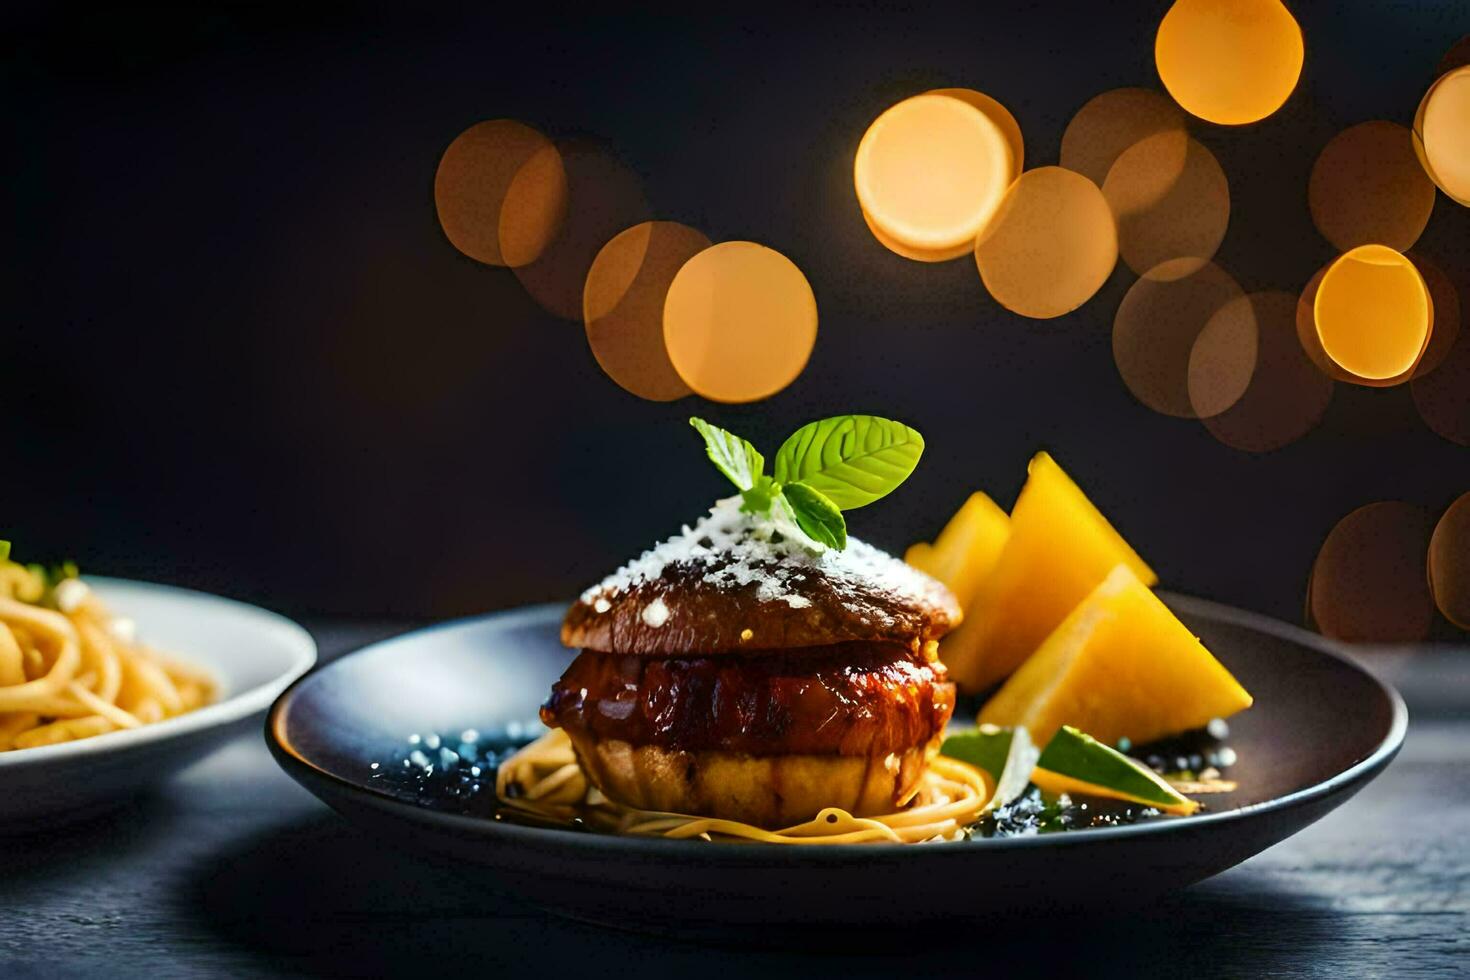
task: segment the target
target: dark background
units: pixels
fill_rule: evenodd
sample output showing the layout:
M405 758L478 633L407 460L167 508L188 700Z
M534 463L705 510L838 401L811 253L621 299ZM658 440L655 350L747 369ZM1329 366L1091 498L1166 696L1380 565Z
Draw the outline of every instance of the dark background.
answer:
M567 596L688 520L726 490L683 419L701 413L772 450L792 427L820 415L861 410L901 418L922 430L930 447L909 486L851 518L854 533L892 549L933 533L972 488L985 488L1009 507L1035 449L1050 448L1172 587L1299 620L1310 561L1335 520L1367 501L1404 498L1437 512L1470 486L1470 451L1435 436L1419 420L1406 389L1338 388L1323 426L1277 453L1252 457L1217 443L1200 424L1158 416L1132 399L1111 362L1110 320L1133 277L1124 266L1082 310L1051 322L1021 320L988 299L970 261L928 267L892 256L867 233L851 190L850 165L861 132L885 106L932 86L975 86L1001 99L1023 125L1028 167L1055 162L1064 125L1091 96L1120 85L1158 85L1151 52L1162 3L832 7L764 16L607 16L527 22L525 9L228 8L179 11L52 8L12 11L0 61L9 141L0 367L0 523L22 559L76 558L86 570L192 585L300 613L443 616ZM517 117L554 136L598 137L638 171L655 215L701 227L712 239L755 239L793 257L814 286L822 323L807 372L776 398L751 406L640 402L602 376L578 327L540 312L509 271L479 266L450 247L437 225L431 187L439 154L465 126L490 117ZM1470 30L1470 3L1295 3L1308 49L1302 81L1284 108L1260 124L1235 130L1194 123L1231 179L1232 225L1217 259L1248 289L1297 289L1332 254L1307 215L1306 180L1318 149L1344 126L1378 117L1408 124L1444 50ZM1470 212L1441 196L1420 247L1456 280L1470 308Z

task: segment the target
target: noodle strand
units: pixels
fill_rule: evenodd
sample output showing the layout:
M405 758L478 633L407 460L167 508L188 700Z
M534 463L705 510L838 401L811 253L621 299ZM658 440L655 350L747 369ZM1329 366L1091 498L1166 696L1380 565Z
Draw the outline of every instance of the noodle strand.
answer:
M738 840L789 845L866 843L871 842L914 843L951 838L981 817L994 791L983 771L942 755L931 761L910 807L890 814L862 818L836 807L824 809L814 819L784 829L772 830L730 820L626 808L607 799L590 785L578 764L569 739L562 730L554 730L526 746L501 765L497 775L497 796L504 805L553 822L566 822L576 815L606 829L627 834L675 839Z
M0 751L33 748L150 724L199 707L215 699L219 685L206 670L172 659L131 641L131 627L114 620L103 602L79 580L67 578L50 591L40 571L0 560Z

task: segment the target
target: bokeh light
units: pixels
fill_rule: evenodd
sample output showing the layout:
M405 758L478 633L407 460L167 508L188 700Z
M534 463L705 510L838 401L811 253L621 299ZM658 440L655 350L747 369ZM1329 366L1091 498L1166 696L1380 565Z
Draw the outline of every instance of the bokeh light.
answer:
M599 144L577 141L559 145L567 177L568 195L567 215L558 234L533 263L514 267L515 275L535 301L554 316L581 323L583 318L583 293L587 275L600 248L617 233L650 217L639 178L624 164Z
M817 328L817 305L810 286L800 269L781 253L753 242L734 241L717 244L695 255L680 268L669 288L664 309L664 335L669 357L680 377L699 395L720 402L748 402L767 397L789 385L802 371L814 345Z
M585 280L583 317L589 345L600 366L617 384L636 396L655 401L670 401L691 393L672 365L664 342L663 311L669 286L684 263L712 244L702 232L675 222L651 220L625 230L610 240L598 253Z
M1470 629L1470 491L1456 499L1439 519L1432 534L1428 552L1428 573L1431 590L1435 603L1446 618L1462 629Z
M1117 243L1113 217L1101 192L1088 178L1060 167L1041 167L1022 174L1010 187L999 209L975 244L975 261L986 288L999 304L1020 315L1042 319L1065 315L1091 298L1108 278L1117 262Z
M1424 422L1438 435L1460 445L1470 447L1470 332L1461 331L1460 335L1440 364L1432 371L1422 376L1413 378L1410 385L1413 402Z
M1350 127L1330 140L1320 153L1312 169L1308 187L1308 204L1315 226L1339 252L1375 242L1404 252L1418 240L1429 220L1436 194L1416 155L1410 130L1393 122L1374 120Z
M1234 278L1212 262L1197 265L1193 259L1175 259L1136 281L1124 297L1115 316L1112 335L1113 356L1120 375L1136 399L1159 413L1182 418L1199 417L1190 397L1190 373L1196 343L1217 312L1244 295ZM1202 376L1215 368L1198 362L1193 370ZM1224 390L1217 378L1215 391Z
M1155 44L1155 61L1162 82L1177 102L1189 113L1211 122L1230 125L1253 123L1275 112L1291 94L1300 75L1305 55L1300 27L1285 6L1276 0L1176 0L1160 23Z
M1190 351L1186 377L1188 395L1194 415L1205 420L1226 411L1239 402L1249 386L1256 368L1259 342L1255 308L1249 296L1241 296L1228 303L1213 314L1200 332Z
M1457 342L1460 334L1462 313L1459 292L1455 285L1438 265L1420 252L1409 252L1408 256L1422 277L1429 292L1432 317L1430 337L1423 355L1413 371L1413 376L1418 377L1429 373L1443 363Z
M1446 52L1439 63L1436 70L1436 78L1458 68L1470 65L1470 35L1466 35L1453 44Z
M1247 388L1236 402L1220 413L1209 414L1198 404L1192 372L1190 398L1208 431L1221 443L1246 452L1262 453L1278 449L1299 439L1318 424L1326 412L1336 385L1309 360L1298 341L1295 321L1299 298L1282 290L1249 294L1226 305L1211 321L1227 315L1239 317L1238 305L1248 303L1256 333L1256 360Z
M1414 119L1412 145L1427 175L1448 196L1459 204L1470 206L1470 64L1448 72L1440 77L1429 89L1421 101Z
M1321 374L1331 379L1342 381L1361 382L1337 365L1327 354L1318 335L1315 320L1315 301L1321 282L1333 262L1329 262L1318 269L1305 285L1298 299L1296 310L1296 327L1300 349Z
M1411 252L1407 256L1419 272L1428 289L1430 322L1429 340L1422 355L1412 369L1387 378L1371 379L1353 375L1334 362L1325 350L1316 326L1315 303L1318 290L1323 279L1336 260L1321 267L1306 284L1298 300L1296 322L1299 344L1311 363L1324 375L1333 379L1367 387L1392 387L1429 372L1446 359L1459 333L1460 304L1456 288L1439 267L1421 253Z
M964 88L945 88L932 90L923 94L956 99L974 108L987 118L1000 131L1010 153L1011 167L1002 179L1007 186L1020 175L1024 161L1024 139L1019 125L1011 112L997 100L980 91ZM862 213L869 230L879 242L891 251L908 259L930 263L949 261L972 251L974 236L942 248L924 247L896 238L863 207Z
M920 262L935 263L953 260L970 252L973 247L973 242L963 242L957 245L942 249L925 249L913 247L894 239L878 225L866 211L862 211L863 218L870 231L882 245L899 256Z
M1229 224L1230 196L1226 176L1212 152L1180 130L1160 132L1145 138L1122 153L1111 167L1101 188L1117 220L1120 257L1139 276L1162 266L1177 275L1192 271L1214 257ZM1193 263L1168 261L1189 258Z
M972 106L993 122L1003 135L1010 150L1012 167L1008 177L1008 183L1016 179L1024 169L1024 138L1019 124L1012 113L1000 102L987 94L974 89L962 88L942 88L926 93L956 98Z
M1424 569L1431 531L1430 516L1421 508L1403 502L1387 501L1365 505L1347 515L1333 528L1322 545L1312 569L1309 588L1311 617L1322 634L1342 640L1361 642L1410 642L1422 639L1430 630L1434 607Z
M1130 87L1104 92L1087 102L1068 123L1061 142L1059 163L1062 167L1084 175L1101 188L1114 162L1123 152L1148 137L1165 132L1184 132L1186 124L1184 115L1175 103L1159 92L1149 89Z
M1406 379L1423 354L1428 340L1432 319L1428 289L1414 264L1401 253L1382 245L1365 245L1348 251L1333 262L1319 284L1313 306L1317 335L1327 356L1352 377L1370 380Z
M457 137L444 152L436 171L434 192L437 215L446 236L457 249L477 261L494 266L523 266L538 258L562 228L568 203L567 177L560 151L547 137L522 123L507 118L476 123Z
M928 252L968 248L1000 203L1014 170L1013 155L1004 133L984 112L957 98L930 93L906 99L881 114L863 136L854 162L854 181L859 203L871 223L880 228L888 238L910 248Z

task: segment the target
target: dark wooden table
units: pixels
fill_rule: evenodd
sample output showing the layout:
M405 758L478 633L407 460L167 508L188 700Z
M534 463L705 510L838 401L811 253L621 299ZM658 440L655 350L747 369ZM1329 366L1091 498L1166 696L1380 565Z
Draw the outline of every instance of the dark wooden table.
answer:
M152 795L113 815L43 837L0 840L0 978L330 975L623 975L784 976L1103 975L1370 977L1470 976L1470 649L1377 655L1373 662L1405 691L1412 717L1406 748L1385 775L1321 823L1239 867L1147 909L1122 915L1106 911L936 936L854 936L840 948L766 950L759 935L740 948L712 947L615 932L549 917L451 868L422 863L394 841L368 836L338 817L277 770L257 732L243 736ZM394 629L327 624L316 629L325 660Z

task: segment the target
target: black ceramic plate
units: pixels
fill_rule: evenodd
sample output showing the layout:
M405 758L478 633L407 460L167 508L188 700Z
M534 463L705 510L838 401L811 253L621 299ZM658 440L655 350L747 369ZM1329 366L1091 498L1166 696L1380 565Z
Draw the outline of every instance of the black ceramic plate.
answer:
M997 912L1100 902L1113 906L1156 896L1223 871L1300 830L1345 801L1387 765L1405 737L1406 712L1400 697L1313 635L1265 618L1194 599L1167 596L1169 603L1256 697L1255 707L1231 721L1236 792L1209 797L1210 812L1198 816L1044 835L909 846L792 847L631 838L494 821L493 784L483 766L479 790L467 755L451 758L465 729L477 731L479 750L539 732L536 708L572 655L557 642L562 605L536 607L447 624L370 646L298 680L276 703L267 722L267 740L284 770L342 814L389 836L394 845L437 853L477 872L492 872L500 883L553 912L625 927L715 934L753 925L780 931L904 924L946 918L980 921Z

